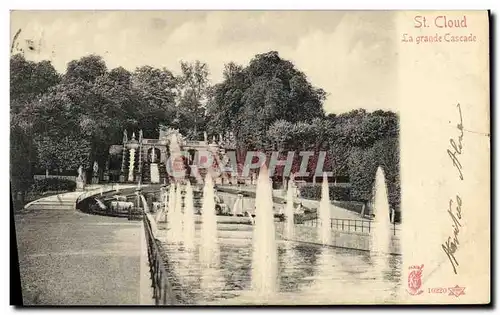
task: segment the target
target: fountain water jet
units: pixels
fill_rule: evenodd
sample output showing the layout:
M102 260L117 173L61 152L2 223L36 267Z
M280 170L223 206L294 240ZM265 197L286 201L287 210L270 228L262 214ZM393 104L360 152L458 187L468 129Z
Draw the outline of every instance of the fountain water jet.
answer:
M155 217L155 222L160 222L160 220L164 219L165 213L166 213L168 208L168 202L167 204L168 197L167 190L166 187L163 191L162 189L162 196L161 196L163 203L163 208L160 208L156 214Z
M178 182L176 185L176 190L174 212L177 214L181 214L182 212L182 195L181 186Z
M371 234L371 255L378 258L375 259L378 270L381 272L385 266L385 263L382 255L390 252L390 240L391 230L390 225L388 196L384 173L381 167L378 167L376 174L374 187L373 212L375 215L374 221L372 225L373 228Z
M169 240L175 243L179 242L180 236L180 228L179 216L176 209L177 201L177 195L176 190L174 185L172 184L170 187L168 205L168 212L167 217L169 236Z
M185 201L183 233L184 233L184 246L188 249L194 249L195 232L194 209L193 190L191 185L188 180L186 187Z
M286 201L287 202L285 210L286 220L286 237L287 239L291 239L293 238L294 230L294 215L295 211L294 206L294 199L293 192L294 194L293 182L290 180L288 183L288 188L287 192Z
M201 236L202 240L200 258L202 264L207 267L217 265L217 261L219 257L218 238L217 233L217 220L215 211L215 207L214 184L210 173L208 172L205 178L205 183L203 192L202 211L202 219Z
M319 215L320 223L318 226L320 229L321 240L322 244L329 244L331 239L331 229L330 225L331 213L331 208L329 196L329 188L328 181L326 173L324 173L323 176L322 188L321 199L319 209Z
M243 212L243 200L242 196L237 195L239 196L233 205L232 210L232 215L235 216L238 214L242 214Z
M176 186L175 198L174 209L174 230L176 234L176 239L179 243L180 242L182 238L182 225L183 221L182 208L182 192L180 183L177 183Z
M170 216L174 211L175 203L175 187L172 183L169 190L167 208Z
M256 194L255 227L253 233L253 253L252 260L251 283L252 290L257 294L263 297L268 297L276 292L278 286L277 267L277 251L273 207L272 188L267 167L263 165L260 171L257 183Z

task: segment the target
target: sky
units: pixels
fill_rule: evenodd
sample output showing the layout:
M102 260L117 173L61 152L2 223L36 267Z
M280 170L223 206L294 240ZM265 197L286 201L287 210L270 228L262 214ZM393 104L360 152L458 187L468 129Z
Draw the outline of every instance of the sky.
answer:
M274 50L278 51L281 57L292 61L298 69L304 72L314 86L322 88L328 93L324 105L326 113L340 113L363 107L369 111L380 109L398 111L397 96L397 50L395 23L392 12L333 11L13 11L11 15L11 43L16 32L21 29L15 44L14 53L22 48L26 58L33 61L50 60L58 72L65 72L67 62L89 54L102 55L109 69L121 66L131 71L142 65L165 67L175 73L180 73L180 60L187 61L201 60L209 65L211 83L221 82L224 64L232 61L246 66L254 55ZM34 50L27 49L30 44Z

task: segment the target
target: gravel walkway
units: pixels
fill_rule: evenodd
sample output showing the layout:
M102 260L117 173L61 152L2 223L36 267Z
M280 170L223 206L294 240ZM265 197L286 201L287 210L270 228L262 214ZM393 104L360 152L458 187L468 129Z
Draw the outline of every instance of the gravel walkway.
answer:
M129 221L125 218L117 218L86 214L73 210L51 209L40 209L23 212L15 215L15 225L24 305L133 305L144 303L144 283L148 281L147 262L145 268L144 257L144 240L141 236L142 230L142 221Z

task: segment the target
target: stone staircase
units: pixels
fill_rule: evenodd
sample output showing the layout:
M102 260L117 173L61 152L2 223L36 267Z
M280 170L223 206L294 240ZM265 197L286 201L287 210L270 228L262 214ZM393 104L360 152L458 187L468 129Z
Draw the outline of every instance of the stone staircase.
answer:
M142 166L142 182L145 183L150 183L151 181L151 173L150 168L151 164L148 162L144 162Z
M150 179L151 183L160 183L160 177L159 173L158 164L154 163L151 163L150 166Z

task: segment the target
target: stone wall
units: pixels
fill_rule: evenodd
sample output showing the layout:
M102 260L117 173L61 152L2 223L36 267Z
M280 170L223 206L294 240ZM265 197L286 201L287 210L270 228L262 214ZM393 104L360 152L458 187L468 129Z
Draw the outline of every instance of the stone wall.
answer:
M331 231L331 241L328 245L336 247L361 250L366 251L370 251L370 234L357 232L349 232L334 230ZM294 237L290 240L300 242L311 243L321 245L321 242L319 238L319 229L316 227L307 226L300 224L296 224L294 228L295 230ZM398 235L391 235L390 250L390 254L401 254L400 240ZM284 223L279 223L277 226L277 232L281 238L285 239L284 234Z

